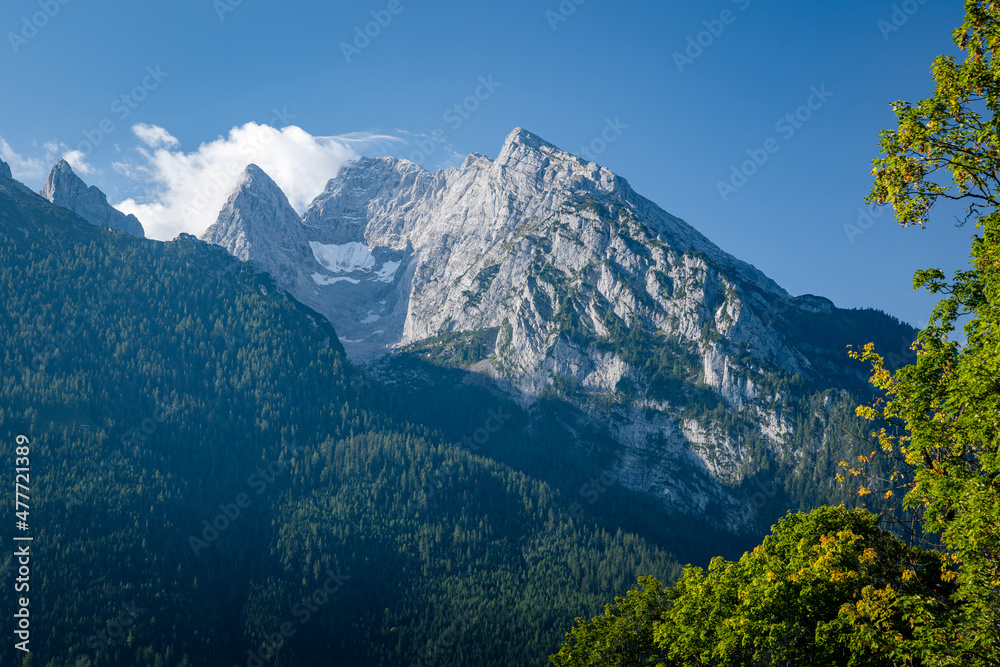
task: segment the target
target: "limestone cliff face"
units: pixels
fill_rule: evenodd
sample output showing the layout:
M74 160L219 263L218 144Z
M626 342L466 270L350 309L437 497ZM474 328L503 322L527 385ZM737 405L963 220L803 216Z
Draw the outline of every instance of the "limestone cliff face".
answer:
M734 531L752 521L754 510L738 487L760 469L760 449L795 463L791 440L807 398L789 408L788 383L836 392L860 377L847 363L841 338L822 329L851 330L856 316L817 296L793 297L754 267L727 254L690 226L634 192L626 181L609 170L565 152L519 128L509 135L496 160L472 154L460 168L431 173L405 160L364 158L341 171L299 221L276 186L251 187L263 172L250 173L204 238L270 271L289 292L327 317L335 326L349 355L364 361L439 335L487 335L488 351L474 369L513 389L525 404L552 392L596 414L599 403L621 450L619 477L624 485L656 496L677 510L695 514L711 512ZM825 430L830 420L821 412L811 415ZM707 402L715 408L692 409Z
M301 220L276 183L256 165L250 164L238 180L236 188L220 213L216 222L206 230L202 239L225 248L236 257L244 261L255 263L260 269L269 273L282 285L294 285L309 266L308 243Z

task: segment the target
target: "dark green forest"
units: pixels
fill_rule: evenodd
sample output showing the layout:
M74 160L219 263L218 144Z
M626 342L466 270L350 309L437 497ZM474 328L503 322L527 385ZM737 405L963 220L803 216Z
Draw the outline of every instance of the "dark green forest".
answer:
M641 537L591 521L560 521L565 504L552 486L424 425L417 415L394 416L392 396L348 364L330 325L222 251L186 236L165 245L95 228L36 198L0 194L0 269L3 365L0 463L13 476L17 435L30 439L31 653L25 664L163 665L300 664L543 664L575 616L592 611L644 572L672 580L681 571L671 555ZM505 405L484 398L465 412L473 434L497 411L489 429L506 427ZM3 497L12 514L3 531L8 541L14 531L14 492L11 484ZM14 664L22 658L9 641L0 644L0 662ZM14 609L13 588L3 586L3 609Z

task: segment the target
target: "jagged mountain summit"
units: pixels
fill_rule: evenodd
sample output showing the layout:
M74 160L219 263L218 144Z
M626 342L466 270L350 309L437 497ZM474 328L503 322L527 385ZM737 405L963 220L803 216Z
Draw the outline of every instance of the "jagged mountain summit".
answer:
M335 325L343 343L366 352L385 351L398 341L397 328L371 326L383 318L373 311L384 312L387 303L396 304L399 284L396 275L405 253L386 248L373 249L361 242L349 241L342 244L326 244L315 240L314 231L305 225L275 182L257 166L250 164L215 222L202 236L202 240L222 246L235 256L271 274L298 299L326 316Z
M0 183L7 183L13 181L12 173L10 168L8 164L2 160L0 160Z
M803 447L799 411L819 411L815 437L825 442L837 400L821 392L863 386L860 368L849 365L843 346L886 337L896 350L913 330L880 312L840 310L821 296L793 297L754 267L726 253L691 226L635 192L623 178L518 128L508 136L496 160L474 153L458 168L432 173L406 160L364 158L342 170L296 224L275 187L259 188L260 210L278 207L281 221L259 226L266 231L254 238L243 233L239 220L253 215L236 194L205 238L273 273L285 289L332 321L349 355L363 361L401 347L436 348L435 358L450 358L515 390L525 404L555 394L609 424L619 456L619 479L626 487L651 493L678 510L702 514L710 505L730 529L747 523L755 512L735 489L761 469L763 458L787 458L789 465L809 465Z
M277 184L255 164L249 164L239 179L236 188L221 211L216 222L203 234L202 239L225 248L236 257L244 261L252 262L284 284L298 284L301 280L300 271L309 260L308 243L301 219Z
M405 160L363 158L343 171L307 209L300 226L281 190L257 167L251 166L215 224L202 237L243 259L256 261L265 271L287 274L283 283L294 295L319 308L342 333L348 353L361 358L443 333L497 329L510 334L493 365L521 378L546 363L562 324L556 314L580 316L598 336L606 332L607 308L631 327L633 316L699 344L704 326L750 346L750 353L793 373L812 369L810 355L781 341L764 339L756 310L799 308L810 311L809 298L796 300L754 267L722 251L692 227L634 192L625 180L604 168L562 151L519 127L508 136L497 160L472 154L460 168L431 173ZM552 367L535 379L534 393L543 389ZM353 306L357 292L371 292L362 309ZM573 373L586 384L602 387L602 380ZM674 290L681 284L695 289Z
M122 213L110 205L105 194L95 186L88 187L77 175L65 159L60 158L53 166L46 182L39 194L52 203L72 211L88 222L96 226L113 228L138 237L145 237L144 228L134 215Z

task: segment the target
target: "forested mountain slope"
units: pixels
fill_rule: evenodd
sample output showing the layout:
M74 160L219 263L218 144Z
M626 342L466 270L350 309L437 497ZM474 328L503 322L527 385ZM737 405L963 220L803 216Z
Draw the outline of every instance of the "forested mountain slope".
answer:
M186 236L165 244L95 227L6 180L0 184L0 334L3 349L0 394L0 466L13 475L17 434L30 439L31 639L32 665L91 664L127 665L310 664L544 664L574 616L589 614L644 573L671 579L678 571L670 555L630 532L604 529L597 519L572 520L569 499L545 482L489 455L490 438L519 424L502 402L470 406L468 440L423 425L419 414L393 406L395 394L351 367L330 324L220 249ZM0 643L0 663L16 665L23 655L9 641ZM13 588L3 586L3 609L13 609ZM4 507L14 508L13 483L3 492ZM2 532L10 545L12 518ZM10 554L0 565L11 577Z

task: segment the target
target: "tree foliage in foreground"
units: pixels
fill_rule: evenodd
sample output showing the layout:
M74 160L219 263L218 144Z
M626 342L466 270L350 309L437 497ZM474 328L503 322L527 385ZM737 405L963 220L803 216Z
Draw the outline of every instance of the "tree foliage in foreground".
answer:
M1000 64L996 60L1000 42L1000 2L966 2L966 23L955 32L955 42L967 55L963 63L942 55L933 65L935 94L915 105L896 103L898 129L882 134L883 157L875 161L872 202L892 205L902 226L926 224L933 205L949 200L964 203L967 221L975 221L969 270L957 272L951 281L937 268L916 273L914 285L944 296L932 313L929 324L917 337L917 363L889 374L881 357L871 345L854 355L874 364L873 384L885 392L885 400L858 413L885 424L873 434L885 456L863 458L852 472L864 479L861 493L900 494L919 519L918 530L938 536L958 572L961 602L968 610L966 642L970 651L982 655L1000 652L1000 441L1000 211ZM879 474L878 463L890 459L901 465L894 474ZM955 341L954 332L963 320L966 342Z
M607 606L604 614L591 620L579 619L559 653L551 657L553 663L567 667L594 665L730 666L763 665L862 666L927 665L942 646L955 644L953 615L959 613L950 600L956 584L946 559L938 552L911 547L879 526L879 519L865 510L827 507L808 513L788 514L759 546L735 562L716 557L707 570L689 566L676 584L666 589L655 578L640 578L643 591L635 591Z

